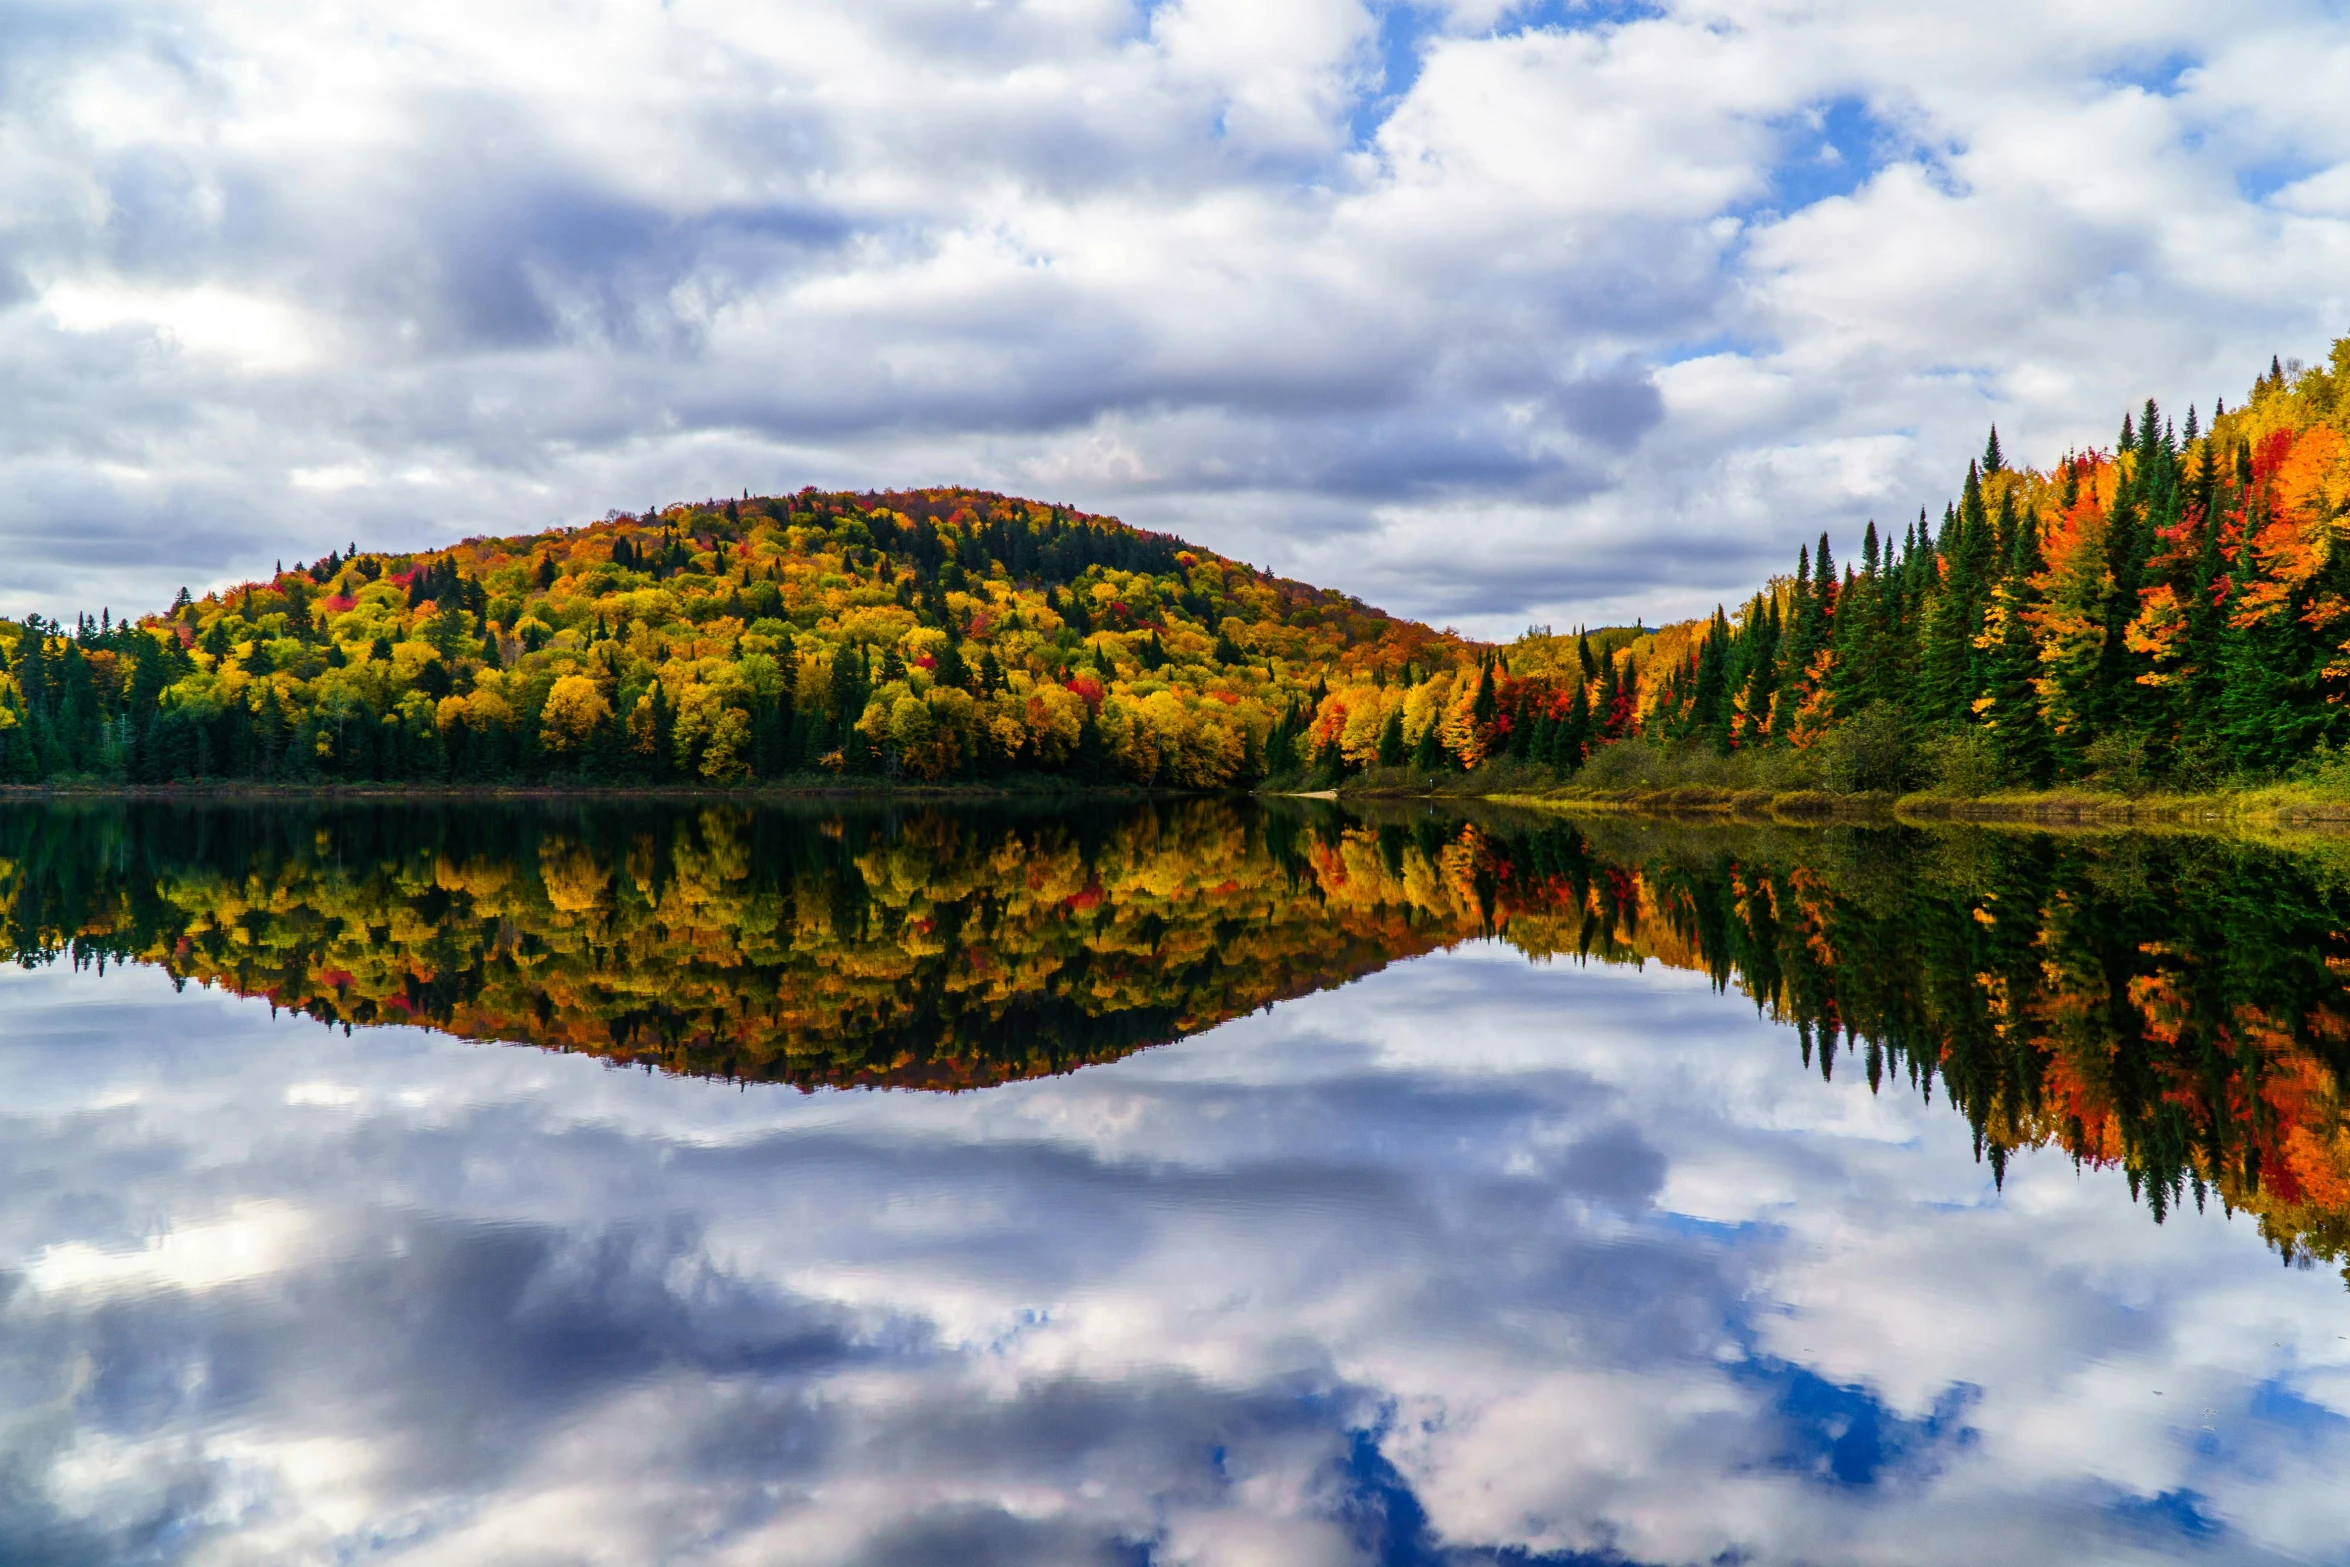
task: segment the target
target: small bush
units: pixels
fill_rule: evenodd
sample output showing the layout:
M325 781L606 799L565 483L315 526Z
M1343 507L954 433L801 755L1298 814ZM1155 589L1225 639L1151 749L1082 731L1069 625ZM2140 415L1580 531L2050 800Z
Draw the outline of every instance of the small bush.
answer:
M2119 732L2099 736L2083 750L2083 759L2094 781L2129 795L2143 794L2151 785L2151 776L2147 758L2147 744L2144 736Z
M1817 747L1825 785L1838 793L1899 792L1912 787L1920 777L1919 755L1904 717L1888 703L1872 703L1830 730Z
M1818 790L1798 790L1781 793L1773 798L1771 805L1774 814L1796 817L1824 816L1833 814L1837 806L1838 795Z
M1589 758L1575 781L1595 789L1653 788L1659 786L1662 774L1669 772L1667 753L1647 739L1633 738L1603 747Z
M1932 737L1922 749L1935 791L1960 798L1978 797L1998 787L2003 780L2003 771L1992 734L1980 728L1970 727L1944 731Z
M2211 793L2227 787L2231 783L2230 770L2217 747L2206 740L2180 744L2174 756L2171 769L2171 780L2177 788L2186 793ZM2341 782L2344 792L2350 792L2350 773L2346 773Z
M1601 791L1698 789L1723 793L1743 791L1782 792L1789 789L1817 787L1820 781L1819 759L1813 753L1780 749L1743 750L1722 754L1703 744L1675 745L1636 737L1596 750L1583 769L1566 780L1576 786Z

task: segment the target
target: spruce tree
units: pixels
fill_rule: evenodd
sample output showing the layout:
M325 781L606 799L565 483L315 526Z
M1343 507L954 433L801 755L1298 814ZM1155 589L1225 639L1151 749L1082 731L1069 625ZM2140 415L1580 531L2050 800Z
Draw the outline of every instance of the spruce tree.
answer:
M2011 557L1995 596L1997 639L1990 650L1984 717L2005 773L2034 787L2045 787L2053 778L2055 758L2052 742L2034 683L2039 671L2037 631L2032 618L2041 603L2037 578L2043 567L2036 520L2027 514L2015 528Z
M2123 432L2128 455L2108 518L2105 565L2112 584L2105 606L2104 640L2099 654L2091 712L2101 731L2145 735L2152 727L2153 689L2137 679L2151 668L2149 658L2129 647L2129 628L2138 613L2148 565L2156 542L2155 531L2173 497L2168 469L2171 453L2162 435L2157 404L2149 398L2137 423L2125 418Z
M1799 546L1799 559L1775 681L1776 699L1772 712L1771 738L1783 741L1791 731L1805 673L1818 644L1816 607L1812 591L1809 546Z
M2184 624L2183 669L2174 694L2181 759L2208 775L2225 753L2222 683L2227 604L2233 586L2222 542L2222 524L2211 443L2206 442L2196 477L2190 515L2197 542L2193 564L2180 588Z
M1980 688L1981 667L1975 644L1982 631L1988 586L1986 566L1994 541L1983 498L1979 468L1970 462L1959 504L1947 511L1936 558L1939 563L1925 595L1918 680L1909 706L1914 717L1931 728L1945 728L1967 722Z
M1730 751L1732 710L1727 672L1731 635L1728 619L1718 604L1697 654L1697 664L1690 704L1690 730L1720 754Z
M1777 687L1780 637L1780 615L1775 599L1759 593L1749 606L1747 617L1751 644L1744 694L1745 722L1741 738L1745 743L1760 744L1769 741L1773 698Z
M1437 724L1431 722L1422 732L1414 747L1411 764L1415 771L1429 775L1444 769L1446 754L1439 737Z
M1621 716L1622 698L1622 684L1618 659L1614 654L1601 658L1601 671L1593 721L1596 728L1595 741L1605 743L1622 738Z
M1578 686L1571 696L1567 712L1554 743L1554 764L1569 772L1578 771L1589 755L1593 742L1593 714L1588 687Z

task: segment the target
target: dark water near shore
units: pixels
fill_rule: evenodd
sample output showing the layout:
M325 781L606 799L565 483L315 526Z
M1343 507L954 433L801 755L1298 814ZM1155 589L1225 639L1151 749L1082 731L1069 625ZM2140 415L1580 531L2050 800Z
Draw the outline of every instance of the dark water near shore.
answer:
M2350 851L2170 837L1739 828L1197 804L1052 813L622 808L0 808L0 1185L0 1562L1157 1563L2328 1561L2350 1559L2350 1154L2339 1089L2350 1063Z

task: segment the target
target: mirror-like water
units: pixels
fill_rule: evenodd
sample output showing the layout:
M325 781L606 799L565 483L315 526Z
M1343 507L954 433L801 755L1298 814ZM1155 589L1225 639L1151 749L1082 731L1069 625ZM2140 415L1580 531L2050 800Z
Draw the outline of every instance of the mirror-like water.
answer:
M0 1144L0 1560L29 1561L1460 1563L2333 1560L2350 1554L2349 1148L2338 1090L2350 1050L2350 855L2204 839L1746 828L1271 810L1209 802L1057 813L635 808L0 809Z

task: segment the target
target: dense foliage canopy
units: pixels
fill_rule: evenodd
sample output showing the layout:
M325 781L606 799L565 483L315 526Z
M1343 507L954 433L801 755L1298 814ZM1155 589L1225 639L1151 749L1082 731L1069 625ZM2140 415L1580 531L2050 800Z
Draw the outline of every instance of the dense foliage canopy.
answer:
M971 491L861 496L817 494L683 506L530 537L472 540L446 550L400 557L352 551L129 623L0 624L0 781L85 777L153 783L192 779L698 782L848 774L935 780L1029 772L1193 788L1247 782L1264 774L1267 748L1336 681L1393 680L1468 656L1459 640L1112 520Z

